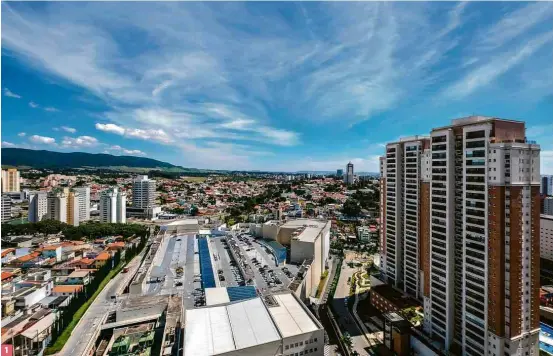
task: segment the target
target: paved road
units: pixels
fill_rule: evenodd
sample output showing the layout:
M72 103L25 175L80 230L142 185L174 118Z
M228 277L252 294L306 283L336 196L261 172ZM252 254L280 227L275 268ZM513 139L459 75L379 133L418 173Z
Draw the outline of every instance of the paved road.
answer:
M144 251L134 258L128 265L129 271L126 273L120 273L113 278L100 293L88 309L73 331L70 337L58 355L62 356L66 356L82 355L86 348L88 343L97 331L102 320L108 312L117 308L118 304L110 298L125 285L129 283L132 277L138 268L144 252Z
M361 355L368 355L367 349L369 346L362 332L357 325L346 304L348 300L350 287L347 282L348 280L357 270L356 268L350 268L344 263L342 267L338 284L336 290L333 302L333 308L342 332L348 332L352 338L353 344L353 348Z

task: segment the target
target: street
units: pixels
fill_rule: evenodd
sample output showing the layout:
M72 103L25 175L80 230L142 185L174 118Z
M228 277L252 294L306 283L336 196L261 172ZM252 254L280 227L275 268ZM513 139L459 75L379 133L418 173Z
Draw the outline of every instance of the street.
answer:
M347 306L349 297L350 285L347 283L349 278L357 271L357 268L349 268L345 262L342 265L341 273L334 297L333 304L334 315L337 319L342 333L347 332L351 337L353 344L353 350L357 351L361 355L369 355L368 351L369 345L362 332L357 325Z

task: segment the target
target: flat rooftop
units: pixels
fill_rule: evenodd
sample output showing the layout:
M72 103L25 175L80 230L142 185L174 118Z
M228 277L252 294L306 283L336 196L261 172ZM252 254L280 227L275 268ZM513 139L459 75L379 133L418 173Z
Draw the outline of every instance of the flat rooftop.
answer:
M311 243L315 242L317 237L321 232L321 228L315 227L307 227L303 229L303 230L299 235L295 236L292 237L293 240L296 239L302 242L311 242Z
M288 221L282 225L282 227L287 228L298 228L304 226L308 226L317 227L320 229L324 228L328 221L324 221L312 219L296 219Z
M265 306L259 297L249 300L226 305L188 310L186 314L185 333L185 343L184 354L188 356L192 355L199 356L219 354L280 340L280 336Z
M277 302L279 306L270 306L268 309L278 329L283 337L289 337L315 331L319 328L297 299L290 293L278 294L272 296Z
M219 354L247 348L281 340L283 338L303 334L321 329L308 312L290 292L269 296L272 300L266 303L259 297L243 301L217 306L193 309L186 311L185 342L184 354L188 356L192 355L199 356Z

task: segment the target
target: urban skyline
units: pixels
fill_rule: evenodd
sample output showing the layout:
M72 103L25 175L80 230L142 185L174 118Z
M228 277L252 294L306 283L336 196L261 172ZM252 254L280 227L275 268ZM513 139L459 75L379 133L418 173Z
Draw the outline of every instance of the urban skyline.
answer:
M351 160L357 171L376 172L384 143L396 140L399 126L406 135L416 135L454 119L477 114L526 121L528 138L542 144L542 174L552 174L553 143L547 139L552 131L549 82L545 74L553 60L549 47L553 35L548 24L553 16L552 3L289 3L275 4L233 3L219 9L211 4L174 3L134 4L130 14L126 5L114 3L89 3L85 8L69 3L3 3L2 39L3 103L3 146L136 155L144 155L184 166L200 168L284 171L335 170Z

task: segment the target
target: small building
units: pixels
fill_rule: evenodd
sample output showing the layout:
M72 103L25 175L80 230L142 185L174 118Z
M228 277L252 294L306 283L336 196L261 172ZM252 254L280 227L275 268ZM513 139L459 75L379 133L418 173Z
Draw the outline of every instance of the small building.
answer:
M42 256L46 258L55 258L58 263L62 260L62 246L60 245L54 245L52 246L46 246L42 248Z
M71 296L71 297L76 294L83 290L84 285L58 285L54 287L52 291L52 295L57 296Z
M94 267L98 269L103 266L109 261L111 257L110 253L106 252L101 252L94 260Z
M406 308L420 306L417 301L405 295L388 284L383 284L372 287L370 292L371 304L378 310L383 313L398 312Z
M90 271L88 270L77 270L73 272L67 277L66 284L77 285L87 285L90 281L91 277L90 276Z

